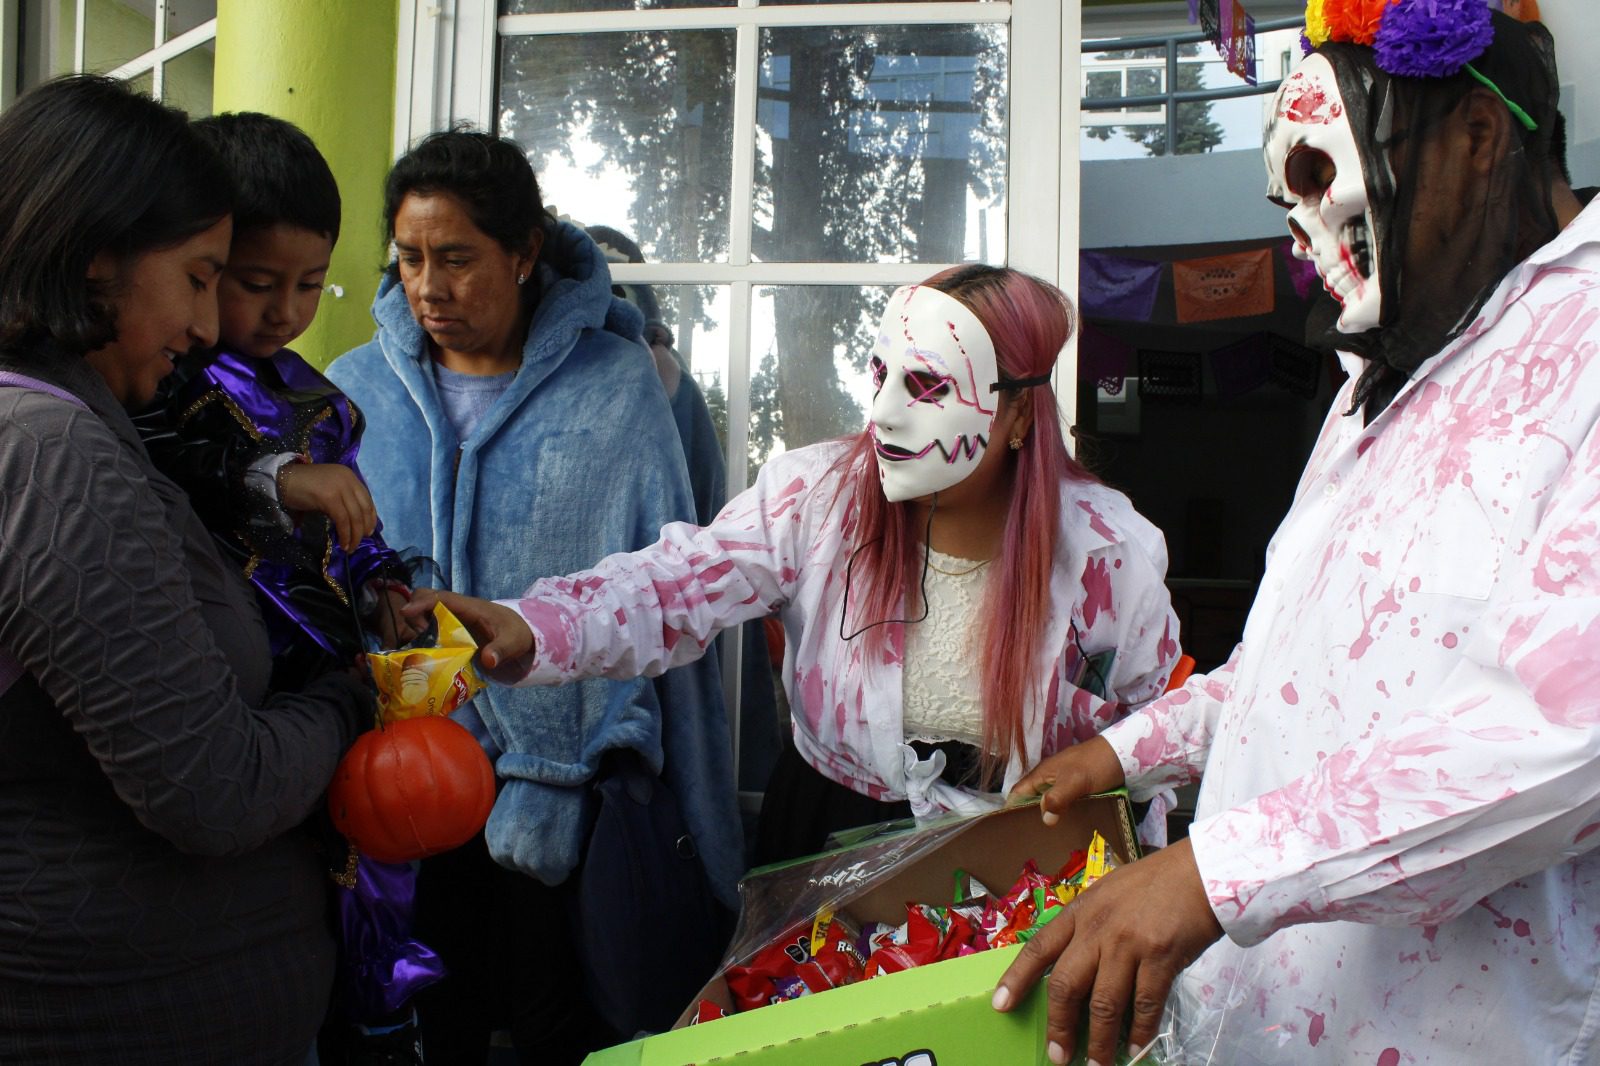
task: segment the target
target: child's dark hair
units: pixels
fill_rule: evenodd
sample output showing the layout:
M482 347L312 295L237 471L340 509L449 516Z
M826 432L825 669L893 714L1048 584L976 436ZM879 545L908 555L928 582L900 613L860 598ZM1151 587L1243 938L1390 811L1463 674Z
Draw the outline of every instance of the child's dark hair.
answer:
M395 218L407 194L426 195L444 193L460 199L475 226L511 254L527 251L533 232L547 229L549 222L535 174L522 150L513 142L462 126L428 135L395 163L386 181L384 208L386 235L393 239Z
M107 77L79 75L55 80L24 94L0 116L0 153L6 179L0 183L0 351L37 360L91 352L116 339L113 285L87 280L91 264L102 252L114 258L121 269L145 252L176 245L214 226L232 211L234 187L223 161L195 135L185 113L158 103Z
M238 194L234 214L235 233L280 224L303 228L337 241L341 222L341 201L337 184L328 164L309 136L289 121L254 112L236 112L205 118L194 122L195 132L219 154L233 175Z

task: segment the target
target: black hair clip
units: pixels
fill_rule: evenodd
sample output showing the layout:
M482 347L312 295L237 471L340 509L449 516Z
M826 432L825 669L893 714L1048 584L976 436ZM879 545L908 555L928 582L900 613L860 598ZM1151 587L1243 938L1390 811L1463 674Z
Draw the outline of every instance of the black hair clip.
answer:
M1048 374L1025 378L1003 379L991 384L989 391L996 392L1016 390L1050 384L1052 375Z

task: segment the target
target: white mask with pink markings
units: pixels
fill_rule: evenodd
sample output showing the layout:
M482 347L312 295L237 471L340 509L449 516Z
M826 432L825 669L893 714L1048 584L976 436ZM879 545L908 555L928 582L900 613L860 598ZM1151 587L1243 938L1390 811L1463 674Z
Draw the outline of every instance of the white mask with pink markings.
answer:
M1268 177L1268 198L1288 209L1289 228L1295 240L1294 255L1314 264L1326 288L1342 307L1336 326L1343 333L1360 333L1380 325L1381 297L1374 227L1367 181L1351 124L1332 65L1321 54L1312 53L1284 80L1273 102L1266 129L1264 153Z
M964 304L943 292L924 286L906 286L893 292L879 327L871 362L874 387L870 426L884 494L890 502L914 499L950 488L972 474L989 442L999 401L997 364L992 341L980 321Z

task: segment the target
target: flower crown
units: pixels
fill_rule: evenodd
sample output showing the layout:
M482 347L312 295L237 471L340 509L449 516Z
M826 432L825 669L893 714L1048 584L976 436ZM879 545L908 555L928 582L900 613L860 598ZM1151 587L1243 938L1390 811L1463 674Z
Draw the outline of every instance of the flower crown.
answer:
M1330 41L1372 47L1376 65L1391 76L1445 78L1464 71L1501 97L1514 116L1531 131L1538 125L1522 108L1510 100L1496 84L1473 67L1470 61L1483 53L1495 39L1489 0L1308 0L1302 46L1306 53Z

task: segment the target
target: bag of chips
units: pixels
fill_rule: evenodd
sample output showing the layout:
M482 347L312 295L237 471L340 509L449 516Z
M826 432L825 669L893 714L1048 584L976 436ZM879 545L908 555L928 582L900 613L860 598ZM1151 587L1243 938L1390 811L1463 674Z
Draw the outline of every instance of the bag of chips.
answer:
M369 653L367 659L378 694L379 712L385 724L416 717L449 714L483 689L484 684L472 662L478 647L469 632L441 602L433 608L437 636L432 646L412 646L391 652Z

